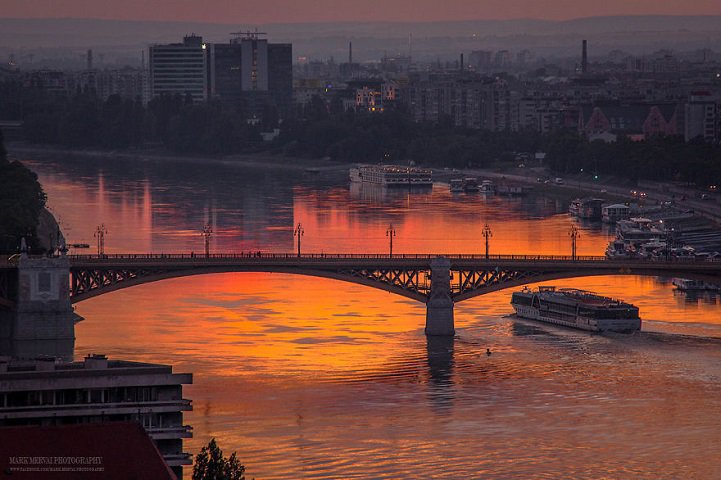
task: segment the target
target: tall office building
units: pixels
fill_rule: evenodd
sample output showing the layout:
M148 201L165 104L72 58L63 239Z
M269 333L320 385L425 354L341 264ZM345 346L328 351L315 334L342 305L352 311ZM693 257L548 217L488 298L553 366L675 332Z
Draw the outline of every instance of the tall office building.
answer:
M193 102L201 102L207 100L208 82L206 47L200 36L190 35L183 38L183 43L149 46L150 88L151 97L167 94L173 95L178 94L184 96L191 95Z
M225 103L242 102L249 114L261 116L266 105L273 105L282 113L288 110L292 101L292 44L273 44L264 39L259 38L260 33L248 32L239 34L227 44L209 44L208 49L209 96Z
M707 142L718 142L720 138L719 128L721 124L719 117L719 102L710 92L704 91L699 91L690 93L688 101L685 106L684 135L686 142L696 138L701 138Z

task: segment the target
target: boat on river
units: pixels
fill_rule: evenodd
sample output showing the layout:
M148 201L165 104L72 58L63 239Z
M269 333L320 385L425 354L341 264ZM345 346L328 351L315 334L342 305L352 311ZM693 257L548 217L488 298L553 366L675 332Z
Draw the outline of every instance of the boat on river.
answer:
M461 179L451 179L449 182L449 186L450 192L454 193L458 193L463 192L463 180Z
M721 286L714 284L698 280L679 278L673 278L672 283L676 288L678 290L686 292L691 291L707 291L716 292L721 291Z
M387 186L430 186L433 184L432 175L432 170L409 166L387 165L362 165L358 167L351 168L349 174L351 182L358 182L382 185Z
M513 293L511 303L516 313L520 317L558 325L596 332L632 332L640 330L641 324L638 307L628 303L583 290L568 288L562 288L558 289L554 286L541 286L534 291L527 287Z
M478 182L477 178L473 177L467 177L463 179L462 184L463 191L469 193L473 193L478 192L480 188Z

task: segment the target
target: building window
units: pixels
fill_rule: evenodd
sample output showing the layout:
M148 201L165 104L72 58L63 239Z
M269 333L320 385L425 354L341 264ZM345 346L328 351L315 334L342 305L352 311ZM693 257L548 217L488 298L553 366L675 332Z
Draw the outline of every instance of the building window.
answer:
M38 277L38 292L49 292L51 289L51 277L49 272L39 272Z

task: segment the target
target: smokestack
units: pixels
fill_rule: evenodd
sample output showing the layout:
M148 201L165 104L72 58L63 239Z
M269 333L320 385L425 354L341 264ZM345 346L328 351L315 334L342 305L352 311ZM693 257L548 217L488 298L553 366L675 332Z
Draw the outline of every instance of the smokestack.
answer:
M349 52L348 63L351 64L353 63L352 58L352 42L349 42Z
M93 66L93 56L92 49L88 49L87 52L86 60L87 64L87 70L92 70Z
M587 40L583 39L585 40L582 40L582 57L581 70L582 74L586 74L588 70L587 51Z
M460 71L463 71L464 69L464 55L462 52L460 55Z

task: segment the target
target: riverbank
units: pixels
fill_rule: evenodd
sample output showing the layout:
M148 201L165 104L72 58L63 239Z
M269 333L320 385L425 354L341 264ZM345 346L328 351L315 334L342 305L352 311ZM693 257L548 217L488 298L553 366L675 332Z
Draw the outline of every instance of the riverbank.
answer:
M57 158L63 156L102 158L110 160L124 160L154 162L183 162L249 166L259 168L265 167L272 168L281 168L293 170L338 171L350 168L351 164L339 164L327 159L317 159L298 157L290 157L265 153L249 154L239 154L220 156L194 155L185 155L175 154L163 149L147 149L132 151L119 151L76 149L63 148L54 146L30 145L23 142L9 142L7 146L9 158L16 159L23 155L31 155L37 158Z
M682 211L691 211L721 227L721 195L708 195L703 201L700 191L691 188L681 189L672 183L652 182L639 182L641 186L634 186L630 181L617 178L606 178L601 181L587 178L581 175L566 176L560 179L560 184L555 181L556 177L551 177L551 173L541 169L527 169L509 169L505 171L475 170L452 172L452 176L470 175L478 177L533 186L535 190L542 192L567 192L572 198L590 196L606 199L610 202L628 202L651 206L669 202Z
M465 176L491 179L497 182L516 183L532 186L535 191L569 200L575 197L593 196L606 199L610 202L644 202L650 205L663 202L673 202L679 209L690 210L721 226L721 197L716 195L707 200L700 200L696 194L676 195L674 185L667 183L643 184L644 199L632 196L632 190L640 191L628 180L610 177L600 180L587 178L582 175L567 176L558 184L553 174L544 168L517 168L506 165L490 169L434 169L434 179L441 182ZM55 146L32 145L22 142L11 142L7 144L8 158L15 159L23 155L31 155L36 158L56 158L64 156L102 158L110 160L125 160L149 162L182 162L245 166L256 168L279 168L301 172L347 172L354 163L338 163L328 159L283 156L266 153L213 156L173 154L160 147L156 149L149 148L135 151L115 151L59 148Z

